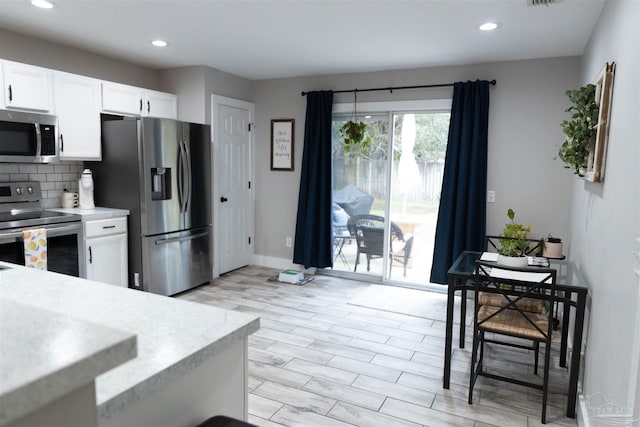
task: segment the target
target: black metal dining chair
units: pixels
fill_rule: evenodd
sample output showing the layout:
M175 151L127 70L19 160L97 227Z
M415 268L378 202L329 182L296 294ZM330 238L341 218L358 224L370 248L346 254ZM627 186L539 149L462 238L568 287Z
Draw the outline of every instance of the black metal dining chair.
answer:
M473 403L473 389L478 375L538 389L543 392L541 422L546 424L546 411L548 392L550 359L553 319L552 308L556 297L556 270L538 267L530 268L516 268L499 265L491 262L477 261L473 279L473 287L475 295L474 320L468 404ZM488 371L484 365L485 343L504 345L534 351L536 374L540 344L544 343L544 362L542 382L532 382ZM493 305L481 304L480 293L498 297L504 303ZM532 301L539 301L548 309L545 314L526 310ZM500 335L525 340L526 344L509 340L499 340ZM488 338L487 333L492 333Z

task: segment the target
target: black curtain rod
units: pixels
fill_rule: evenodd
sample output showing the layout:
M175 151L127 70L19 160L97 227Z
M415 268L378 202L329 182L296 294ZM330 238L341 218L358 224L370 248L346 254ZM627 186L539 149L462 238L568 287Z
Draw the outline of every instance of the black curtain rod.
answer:
M447 84L440 84L424 85L410 86L390 87L361 89L343 90L333 91L333 93L354 93L361 92L382 91L386 91L393 92L393 90L415 89L428 88L445 87L449 87L454 85L454 83L449 83ZM488 82L495 87L496 81L495 79ZM303 91L300 95L305 96L308 92Z

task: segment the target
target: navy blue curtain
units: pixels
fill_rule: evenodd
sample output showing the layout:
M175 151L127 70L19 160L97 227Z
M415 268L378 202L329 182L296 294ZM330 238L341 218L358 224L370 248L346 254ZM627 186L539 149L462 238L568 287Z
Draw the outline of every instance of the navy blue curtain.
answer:
M487 149L489 98L489 81L484 81L455 83L443 180L436 232L433 260L430 281L434 283L447 284L447 271L462 251L467 250L483 251L486 231Z
M316 91L307 93L307 106L305 124L305 133L297 216L293 262L302 265L306 268L312 267L323 268L332 266L332 223L331 219L332 193L332 148L331 134L333 91Z

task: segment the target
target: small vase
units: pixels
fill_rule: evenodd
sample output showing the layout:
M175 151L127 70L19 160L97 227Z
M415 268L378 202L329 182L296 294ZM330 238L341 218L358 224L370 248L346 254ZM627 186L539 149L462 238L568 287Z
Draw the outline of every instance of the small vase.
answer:
M506 256L499 254L498 256L497 263L501 265L518 268L523 267L528 267L528 257L526 256L516 257Z
M543 256L549 258L561 259L563 255L562 256L563 248L563 243L558 243L544 242Z

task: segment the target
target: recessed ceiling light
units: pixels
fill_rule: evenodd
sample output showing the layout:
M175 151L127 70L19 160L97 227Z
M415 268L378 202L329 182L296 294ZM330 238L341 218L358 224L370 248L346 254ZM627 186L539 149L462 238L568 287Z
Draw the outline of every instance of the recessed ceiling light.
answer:
M154 46L159 47L166 47L168 43L162 40L154 40L150 43Z
M34 6L39 7L37 8L49 9L53 8L53 4L51 2L44 0L31 0L31 4Z
M494 30L498 28L500 24L492 22L487 22L480 25L479 28L482 31L490 31Z

